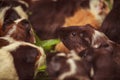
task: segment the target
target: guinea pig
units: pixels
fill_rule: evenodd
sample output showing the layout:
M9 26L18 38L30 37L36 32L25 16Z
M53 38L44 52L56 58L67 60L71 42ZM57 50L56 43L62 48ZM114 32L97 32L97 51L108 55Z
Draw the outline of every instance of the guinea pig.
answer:
M119 44L120 44L120 36L119 38L120 30L119 32L120 26L120 17L118 17L120 13L120 9L119 4L120 6L120 0L113 0L113 5L112 9L109 14L108 14L103 22L101 27L100 30L101 31L105 34L106 34L106 37L107 35L109 39Z
M83 26L79 27L75 26L77 27L73 26L73 27L62 28L60 29L57 31L60 38L66 46L67 48L71 50L75 50L76 52L80 52L91 47L91 48L96 49L97 49L97 53L95 54L99 54L98 53L103 51L103 54L105 49L107 51L106 60L108 55L108 59L108 61L111 59L114 63L115 74L119 74L120 74L120 45L115 43L116 42L111 41L105 34L93 28L89 25L84 26L86 27ZM115 75L114 79L119 80L119 76L117 75L117 76ZM109 47L111 48L107 50L104 48L109 48ZM109 64L111 65L113 64ZM60 33L59 31L60 30ZM110 57L112 58L110 58L109 58ZM110 63L112 62L109 62Z
M28 19L28 17L27 13L28 7L29 5L25 2L22 0L10 0L12 1L7 0L3 0L1 1L0 2L1 3L0 7L1 11L0 9L0 22L3 27L4 24L4 26L11 23L16 20L21 18Z
M64 45L70 50L76 50L74 51L79 52L89 47L92 47L97 48L101 45L108 41L109 39L101 32L100 32L97 30L91 27L91 25L86 25L84 26L71 26L62 28L58 28L56 31L56 35L60 38Z
M54 34L55 30L59 27L64 26L69 26L78 25L78 26L87 24L91 24L93 27L98 28L100 27L102 21L109 11L109 10L108 6L106 2L102 0L72 0L68 1L64 0L38 0L40 1L34 0L29 0L32 2L30 6L30 10L32 14L30 16L30 20L36 33L39 37L39 38L43 40L47 39L56 38Z
M108 4L107 4L105 0L88 0L89 2L88 1L89 5L89 9L87 8L81 8L76 11L73 16L67 17L65 18L65 22L63 26L65 27L74 26L82 26L88 24L93 25L91 26L97 29L99 29L104 19L109 12ZM65 53L69 52L69 51L62 42L58 44L57 44L55 48L56 51L63 52L67 52Z
M53 53L49 53L47 56L47 70L48 74L52 80L91 80L90 77L91 67L91 63L86 60L84 60L80 57L78 56L76 52L72 51L69 51L71 52L67 54L65 53L59 53L61 52Z
M36 75L38 70L37 69L44 64L45 60L46 57L44 52L42 48L40 47L38 47L30 43L25 42L21 41L17 41L10 37L0 37L0 66L1 64L0 71L0 80L33 80L35 76Z
M0 36L10 36L17 40L20 40L33 43L35 42L35 39L33 34L34 34L30 23L28 19L28 17L29 17L27 13L28 5L27 3L21 0L17 1L17 0L6 1L7 0L3 1L0 1L1 4L0 9L1 7L0 16L1 27L0 30Z

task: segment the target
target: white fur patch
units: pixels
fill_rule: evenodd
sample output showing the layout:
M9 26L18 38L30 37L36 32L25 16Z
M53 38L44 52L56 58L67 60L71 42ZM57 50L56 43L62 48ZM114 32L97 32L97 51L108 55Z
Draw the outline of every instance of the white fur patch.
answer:
M24 20L24 18L23 18L21 18L14 21L17 25L20 21Z
M64 56L65 58L66 54L64 53L60 53L55 56Z
M95 15L96 19L98 19L101 23L102 21L102 19L100 15L99 14L101 10L99 5L100 3L100 1L98 0L90 0L90 11Z
M24 45L29 46L30 46L37 49L39 51L40 55L40 57L37 61L35 65L36 65L35 76L37 74L38 70L37 69L44 64L45 64L46 55L45 54L43 48L37 46L33 44L21 41L16 41L13 39L9 37L0 37L2 39L4 39L10 42L10 43L12 43L7 46L2 47L0 50L0 58L1 60L1 57L3 60L4 61L2 64L0 60L0 63L0 65L5 65L5 63L7 67L7 64L8 63L10 63L8 65L11 65L9 67L11 68L7 68L8 72L8 74L5 73L7 72L5 71L7 70L4 71L3 69L4 73L5 74L6 74L6 75L4 77L8 76L10 75L8 75L10 73L9 70L10 70L15 67L13 67L14 63L13 65L13 59L9 52L14 51L20 46L22 45L26 46ZM14 77L15 72L14 71L16 70L13 70L14 73L11 72L11 74L10 76L12 77L13 75ZM2 58L3 57L1 55L3 55L4 53L6 57L7 57L9 58ZM16 79L12 79L10 78L10 80L18 80ZM7 60L11 62L7 62L6 61ZM8 80L6 79L5 79L3 80ZM1 66L0 69L1 71ZM10 56L7 56L8 55ZM0 79L1 80L1 77Z
M28 3L24 2L26 1L20 0L18 1L23 4L27 7L29 7Z
M107 14L101 15L99 14L104 11L102 10L101 5L101 4L105 3L105 1L95 0L90 0L90 11L94 14L95 18L99 21L100 25L104 19L106 15ZM106 6L108 6L107 3Z
M97 44L96 43L97 40L102 40L102 36L103 37L107 38L103 33L96 30L94 30L94 32L92 36L92 42L91 46L95 48L98 48L101 43Z
M57 78L60 80L64 80L64 78L72 75L76 73L76 71L77 67L75 63L72 59L68 59L67 62L70 66L70 71L69 71L65 73L64 73Z
M28 19L28 15L26 13L22 8L21 6L16 6L18 7L14 7L14 9L19 15L22 19Z
M9 43L13 43L15 40L13 38L9 37L0 37L0 39L3 39L9 42Z
M46 62L45 63L46 57L45 53L43 49L44 48L38 47L36 47L41 54L40 58L37 60L36 64L35 64L37 68L36 68L34 76L36 76L37 72L38 74L38 68L39 70L40 66L44 65Z
M18 76L15 68L12 55L7 51L3 49L0 49L0 80L18 80Z
M81 56L80 58L75 51L71 50L69 54L68 53L68 57L69 57L74 60L81 60Z
M94 75L94 70L92 66L90 73L90 76L93 77Z
M9 31L6 36L10 36L10 35L14 33L12 32L15 32L17 28L16 27L18 26L14 25L13 26Z
M1 49L5 51L12 52L10 51L14 51L22 44L18 42L15 42L7 46L2 47Z
M3 23L4 19L4 18L6 11L11 7L4 7L6 8L1 8L0 11L0 17L1 25L3 25L4 21Z

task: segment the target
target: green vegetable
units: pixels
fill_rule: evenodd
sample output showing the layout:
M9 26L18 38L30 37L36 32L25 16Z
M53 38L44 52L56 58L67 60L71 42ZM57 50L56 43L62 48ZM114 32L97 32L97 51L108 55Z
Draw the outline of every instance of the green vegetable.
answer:
M61 41L58 39L53 39L45 40L41 40L37 37L39 36L36 36L36 43L34 43L38 46L44 47L42 48L46 51L52 51L52 49L54 46L55 45L59 43Z

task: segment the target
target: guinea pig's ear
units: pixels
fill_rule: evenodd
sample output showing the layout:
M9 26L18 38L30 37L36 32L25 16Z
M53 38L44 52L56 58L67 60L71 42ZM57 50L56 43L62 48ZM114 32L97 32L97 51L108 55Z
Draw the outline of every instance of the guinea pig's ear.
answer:
M83 26L84 30L91 34L93 33L95 29L92 25L88 24L87 23L84 27Z

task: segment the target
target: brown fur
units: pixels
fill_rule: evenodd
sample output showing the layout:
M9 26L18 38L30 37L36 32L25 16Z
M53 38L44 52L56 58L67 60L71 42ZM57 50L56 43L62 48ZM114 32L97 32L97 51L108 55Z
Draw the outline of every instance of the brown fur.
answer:
M69 17L72 17L75 13L77 10L77 9L81 7L87 9L85 8L89 8L89 0L72 0L68 1L64 0L59 0L55 1L51 0L43 0L39 1L36 1L35 4L31 5L30 11L32 12L32 16L31 14L30 19L34 29L35 29L36 32L39 37L44 40L44 39L48 39L55 38L54 33L57 28L63 26L65 23L65 19Z
M56 30L56 33L60 39L61 39L64 44L68 49L72 50L72 49L78 52L80 52L80 51L85 49L86 48L90 46L93 47L97 48L102 45L104 45L105 40L106 41L110 41L109 40L104 34L93 28L92 27L91 25L86 25L84 26L71 26L63 28L58 28L60 29Z
M22 21L18 23L19 24L14 23L9 26L7 26L6 30L4 32L4 36L8 35L16 40L20 41L24 41L34 43L34 37L31 27L29 26L28 25L27 29L25 25L22 25ZM12 34L9 35L8 32L12 30L11 29L14 27L16 27L16 29L13 33L12 31ZM29 27L30 27L30 28L29 29Z
M80 9L77 11L76 12L72 17L69 17L65 19L65 23L64 26L66 27L71 26L75 26L73 25L78 26L82 26L86 24L90 24L95 28L99 28L100 27L100 23L96 20L94 15L88 10L82 9ZM58 44L57 44L55 49L56 51L65 52L65 53L69 51L68 50L65 46L66 45L62 44L62 42Z
M0 38L3 34L2 27L1 21L0 24Z
M86 54L88 55L85 56L86 60L87 58L89 62L90 59L93 67L93 75L91 76L93 80L114 80L116 76L117 75L119 75L115 73L115 69L116 70L114 66L115 64L112 57L113 55L112 54L112 50L111 52L112 47L110 46L105 46L97 49L93 48L89 49L91 50L87 49L88 50ZM118 78L117 80L119 80Z
M63 42L66 46L67 47L70 49L76 50L78 52L76 49L77 48L81 49L81 47L86 48L83 50L87 49L87 50L92 47L93 48L93 52L91 53L95 53L95 57L93 61L94 61L95 67L95 74L94 79L99 80L119 80L120 78L119 76L120 72L120 45L119 45L114 42L113 42L107 38L108 37L101 32L87 25L85 28L85 26L81 27L74 27L76 26L72 27L62 28L61 31L62 33L59 34L59 37L61 34L61 37L60 37ZM70 37L71 33L72 33L75 32L74 36ZM89 52L88 50L88 56L89 54L90 50ZM88 41L87 42L87 43L84 42ZM80 46L80 47L78 46L79 44ZM104 75L101 74L104 73ZM80 50L79 52L81 52ZM105 62L106 60L106 64ZM86 54L85 55L86 57ZM102 78L104 79L101 79Z
M107 35L109 39L119 44L120 44L120 35L119 37L120 34L120 30L119 32L120 28L120 16L119 18L120 12L120 6L119 8L120 4L120 0L112 0L114 1L113 4L112 10L110 12L106 17L104 21L103 22L102 26L101 26L100 30L106 34L106 37Z
M97 29L99 29L104 18L109 12L109 10L108 5L104 2L106 1L99 0L99 4L95 3L91 4L95 7L99 7L100 8L99 12L97 9L94 13L89 10L91 9L78 8L74 14L72 15L74 16L65 17L65 22L63 26L65 27L74 26L82 26L88 24L93 25L91 26ZM66 45L60 44L59 43L55 49L57 51L64 52L68 52L67 49L68 48L63 47ZM95 12L98 13L97 16L94 14ZM100 16L101 18L102 19L99 18ZM97 19L98 18L100 19Z
M3 39L0 39L0 48L9 44L9 42Z
M100 25L98 21L97 21L95 17L89 10L85 9L78 9L80 10L76 11L74 15L65 19L64 27L65 25L65 27L70 26L75 26L73 25L80 26L88 24L91 24L93 27L98 28L100 27Z
M95 28L99 28L101 24L101 21L97 20L96 16L95 16L94 12L92 12L89 3L90 5L91 0L72 0L68 1L64 0L55 0L57 1L51 0L42 0L38 1L34 1L30 7L30 11L33 13L30 15L30 19L35 30L35 31L40 38L44 40L45 39L57 38L54 35L55 30L59 27L66 26L79 25L79 26L81 25L90 24L94 26ZM93 3L93 5L97 5L97 8L99 5L100 10L95 10L98 16L103 17L105 17L108 11L106 11L110 9L108 7L105 3L105 1L98 0L98 3L100 4ZM105 7L102 6L106 5L105 6ZM103 4L105 5L102 5ZM100 15L99 13L100 12Z
M0 73L1 74L6 76L0 76L0 79L3 80L1 79L10 80L34 80L34 78L36 75L38 71L37 71L40 66L44 64L45 60L45 55L43 49L40 47L38 47L30 43L29 43L22 41L17 41L10 37L0 37L0 43L4 42L4 44L2 44L2 47L1 44L0 45L0 56L1 62L0 64L4 67L0 68L3 72ZM8 74L8 71L12 71L10 73L12 74ZM10 67L7 69L6 71L6 67ZM10 66L13 65L15 66ZM7 64L8 63L10 64ZM13 77L10 77L11 76ZM17 78L19 79L16 79Z
M1 2L0 0L1 5L0 6L1 12L4 11L4 8L9 7L4 14L5 15L1 17L4 18L2 23L1 24L3 25L0 25L0 37L7 36L14 38L15 40L19 40L28 42L33 43L35 42L35 39L33 34L34 34L30 23L28 19L28 12L27 14L28 7L24 1L23 0L23 4L21 1L15 0L10 0L12 1L6 0L2 0ZM10 34L9 33L13 27L16 27L16 30ZM21 13L17 13L19 12L18 9L22 10L21 11ZM15 8L17 9L14 9Z
M47 71L50 77L51 78L53 79L51 80L90 80L90 76L89 74L91 65L90 64L87 60L81 59L81 57L80 57L75 53L71 51L71 52L67 54L65 53L54 53L48 54L47 59ZM74 65L76 68L74 71L76 72L68 76L65 76L64 79L60 79L60 76L64 74L69 72L70 74L71 69L71 65ZM73 64L72 63L68 63L68 60L72 60L73 62ZM65 56L60 56L60 54L62 54Z
M65 45L69 50L73 50L72 49L78 52L84 49L90 45L91 43L90 44L91 38L92 35L90 34L94 32L90 27L89 29L89 25L84 25L86 26L71 26L63 28L58 28L60 29L56 30L56 33L63 43L63 44L60 45L58 44L60 47L59 47L61 50L61 52L63 48L64 50L63 46ZM83 31L85 33L86 31L86 34L82 36L82 34L80 37L80 35ZM65 52L67 52L66 50Z
M37 49L30 46L19 46L19 48L14 51L11 52L12 56L13 55L15 67L19 77L19 80L33 80L34 75L36 66L35 64L37 60L36 61L37 57L37 56L41 56L41 52L40 54Z

